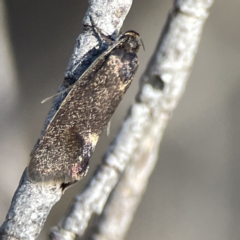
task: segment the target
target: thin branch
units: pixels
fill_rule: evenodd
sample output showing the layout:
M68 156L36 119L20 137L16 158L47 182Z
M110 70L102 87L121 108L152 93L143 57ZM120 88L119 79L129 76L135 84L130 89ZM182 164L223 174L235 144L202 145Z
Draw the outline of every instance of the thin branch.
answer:
M35 239L41 230L49 212L52 207L61 197L63 193L60 184L54 183L44 184L40 183L34 184L29 181L25 170L23 175L12 201L10 208L5 221L0 229L0 239ZM60 87L59 91L63 90L79 78L82 73L97 56L95 51L90 51L97 46L99 42L91 27L87 27L92 25L91 18L94 23L101 34L113 36L118 33L127 14L131 6L132 1L121 0L109 2L103 0L91 1L83 22L85 28L85 32L79 36L67 69L65 76L64 84ZM46 121L43 129L45 129L55 113L57 108L65 98L61 96L55 97L55 100ZM104 43L99 48L99 53L104 50Z
M184 91L198 47L204 25L208 15L208 11L214 1L209 0L195 1L187 0L177 0L170 14L158 46L146 71L141 80L143 84L139 97L143 101L153 91L157 91L156 86L165 86L162 90L162 95L152 107L151 127L146 130L146 134L132 158L124 173L106 205L104 211L98 224L98 232L94 235L93 239L123 239L129 227L135 212L148 183L148 180L154 168L158 158L158 153L161 140L168 122Z
M145 189L150 175L157 159L159 146L166 126L183 93L197 50L203 27L208 15L208 10L211 6L214 0L179 0L176 1L167 21L156 51L141 81L142 85L135 104L131 108L129 113L117 137L112 144L105 156L102 164L96 171L93 177L82 194L77 196L71 208L61 221L58 226L52 230L52 240L57 236L61 239L73 239L77 236L82 236L87 228L90 218L95 214L100 215L109 196L119 180L121 174L127 166L125 173L106 206L103 214L101 220L98 225L98 233L94 234L94 239L122 239L125 235L143 193ZM129 166L126 165L132 160Z

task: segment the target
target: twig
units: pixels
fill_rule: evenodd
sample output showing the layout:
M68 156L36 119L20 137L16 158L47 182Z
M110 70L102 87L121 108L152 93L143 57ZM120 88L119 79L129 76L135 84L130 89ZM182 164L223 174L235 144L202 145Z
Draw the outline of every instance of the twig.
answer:
M126 170L121 180L106 206L101 220L98 225L98 232L92 237L95 239L122 239L126 232L143 193L145 189L150 175L157 159L159 144L162 138L164 130L173 111L177 105L185 87L198 46L205 21L208 15L208 11L214 0L179 0L175 2L174 7L170 14L155 53L141 81L142 85L135 104L131 108L130 112L125 121L117 137L110 147L104 158L103 163L95 173L93 177L83 193L76 197L75 201L70 210L58 225L58 228L54 228L52 232L52 239L57 236L61 239L73 239L77 236L82 236L87 227L89 221L93 214L101 214L110 193L117 183L120 176L130 160L132 161Z
M53 205L59 200L62 194L62 190L59 184L52 183L47 185L45 184L33 184L28 179L25 171L13 198L12 203L5 221L0 229L0 239L35 239L41 230L48 214ZM131 6L132 1L121 0L109 2L102 0L98 1L91 1L83 22L85 26L85 32L79 36L67 69L65 76L64 84L60 87L59 91L63 90L79 78L82 73L96 57L96 52L90 51L99 44L99 42L92 30L91 25L91 17L99 32L105 35L115 36L118 33L127 14ZM59 96L54 99L53 106L48 116L43 129L44 129L51 120L57 109L65 97ZM99 47L99 53L104 50L104 44Z
M214 1L205 1L177 0L170 14L158 46L152 59L142 79L144 84L140 95L140 99L145 99L146 92L156 90L156 83L163 81L164 85L162 92L163 94L159 100L158 105L152 106L153 116L151 120L151 128L147 130L146 134L136 152L133 156L123 175L111 196L98 223L98 233L94 235L93 239L123 239L128 229L137 207L145 190L150 176L158 158L158 154L159 146L169 119L179 100L183 93L196 54L204 24L208 16L208 10Z

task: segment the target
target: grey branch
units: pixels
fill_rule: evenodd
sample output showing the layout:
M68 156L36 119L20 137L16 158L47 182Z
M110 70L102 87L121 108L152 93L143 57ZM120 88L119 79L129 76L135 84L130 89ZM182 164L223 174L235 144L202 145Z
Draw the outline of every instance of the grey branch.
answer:
M92 235L93 239L122 239L125 235L143 193L145 189L150 175L155 165L157 159L159 147L165 128L184 91L197 50L204 24L208 16L208 11L214 0L179 0L176 1L167 21L165 27L154 55L146 71L141 80L141 88L137 96L135 104L131 107L130 112L122 126L121 130L104 157L102 165L98 168L83 193L77 196L72 206L67 214L63 218L57 227L52 230L52 239L73 239L77 236L82 236L87 228L90 218L95 214L102 215L98 224L98 232ZM115 189L108 201L108 198L115 186Z
M54 204L61 198L62 190L59 184L49 183L51 184L34 184L29 181L25 170L16 192L13 197L12 202L5 221L0 229L0 239L35 239L41 230L49 212ZM111 1L99 0L97 1L91 1L83 22L84 26L91 26L93 21L99 32L105 35L117 35L128 12L131 6L132 2L131 0L123 0ZM60 87L59 91L64 90L69 79L73 79L77 80L81 74L87 67L86 62L90 62L94 60L94 56L91 54L91 50L99 44L98 40L90 27L85 29L87 30L77 38L77 42L65 74L65 86ZM59 105L64 98L62 96L58 96L55 100L46 121L43 130L51 120L51 119L56 111L56 106Z

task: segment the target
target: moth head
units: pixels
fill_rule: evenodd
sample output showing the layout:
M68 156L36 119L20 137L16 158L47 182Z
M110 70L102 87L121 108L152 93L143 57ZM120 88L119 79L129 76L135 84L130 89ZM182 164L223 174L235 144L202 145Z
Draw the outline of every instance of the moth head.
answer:
M144 46L142 40L139 34L136 32L132 30L130 30L121 35L120 40L122 42L122 46L127 49L127 51L131 52L136 53L138 52L141 45L142 45L144 49Z

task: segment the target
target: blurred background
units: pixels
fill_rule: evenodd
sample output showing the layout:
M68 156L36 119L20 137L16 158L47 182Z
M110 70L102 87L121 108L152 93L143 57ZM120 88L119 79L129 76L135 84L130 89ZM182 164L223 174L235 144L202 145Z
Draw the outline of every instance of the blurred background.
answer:
M214 240L239 239L240 231L240 145L240 27L239 0L217 0L212 8L204 30L197 57L184 95L168 126L161 146L158 163L150 179L148 187L136 214L126 239L131 240L157 239L174 240L192 239L196 240L209 239ZM45 0L38 1L26 0L18 1L10 0L6 1L0 0L0 102L0 223L4 221L9 206L22 174L29 161L29 155L38 137L51 103L40 104L41 100L55 93L58 87L62 83L65 70L72 52L76 37L82 30L82 20L88 5L87 1L74 0L70 1L56 0L49 1ZM112 139L116 134L127 109L134 101L134 96L138 89L138 81L152 53L173 1L162 0L134 1L123 27L123 31L133 29L141 34L146 50L140 52L140 68L130 89L113 117L110 138L103 134L92 159L88 176L66 192L59 203L55 205L49 216L39 239L46 239L51 226L55 225L66 210L75 194L81 190L88 180ZM8 30L4 29L4 20L8 25ZM10 51L11 55L6 54Z

